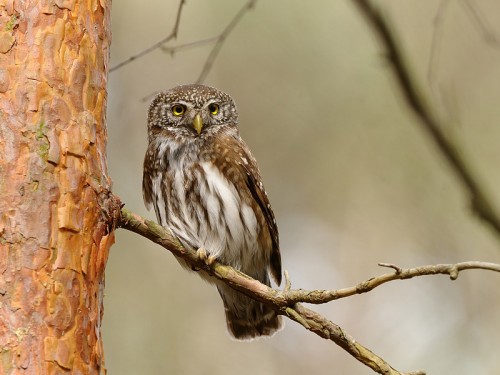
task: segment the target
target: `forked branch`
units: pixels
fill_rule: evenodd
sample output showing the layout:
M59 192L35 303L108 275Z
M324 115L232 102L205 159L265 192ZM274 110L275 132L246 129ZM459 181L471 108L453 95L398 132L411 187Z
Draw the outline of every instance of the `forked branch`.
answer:
M233 288L249 296L274 308L278 313L286 316L323 338L333 341L348 352L359 361L381 374L403 374L391 367L388 363L355 340L339 326L317 313L301 305L302 302L317 304L327 303L333 300L367 292L385 283L395 280L402 280L420 276L441 274L448 275L453 280L457 278L460 271L471 269L480 269L500 272L500 264L481 262L466 262L454 264L430 265L407 269L403 269L395 265L382 263L381 266L393 268L393 272L369 279L352 287L336 290L313 290L291 289L291 283L286 273L286 288L282 291L271 288L229 266L216 262L209 266L199 258L194 250L184 248L170 231L150 220L146 220L138 215L122 208L118 227L132 231L153 241L189 263L194 268L199 269L220 280L224 281ZM410 374L423 374L423 372L415 372Z
M176 38L178 33L182 11L183 7L185 3L185 0L180 0L177 12L176 19L175 23L170 34L165 37L151 46L147 48L135 55L130 56L130 57L114 66L109 69L109 73L119 69L128 64L160 48L164 45L171 40Z
M150 53L156 50L160 50L167 53L173 54L178 51L194 48L208 44L214 43L214 44L204 64L196 83L202 83L206 78L212 68L215 61L225 41L236 26L241 20L248 10L254 7L257 0L250 0L239 10L220 34L211 38L201 39L193 42L172 46L167 46L167 43L176 38L179 30L181 16L185 0L181 0L178 7L175 23L170 34L160 40L149 47L138 53L129 57L125 60L110 68L109 71L111 73L136 60L141 58Z

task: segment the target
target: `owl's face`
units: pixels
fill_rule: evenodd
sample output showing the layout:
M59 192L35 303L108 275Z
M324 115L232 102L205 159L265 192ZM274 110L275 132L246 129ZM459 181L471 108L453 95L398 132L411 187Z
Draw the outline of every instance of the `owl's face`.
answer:
M236 106L230 96L214 88L207 86L194 84L192 85L178 86L168 91L158 94L151 103L148 119L148 131L150 140L157 135L164 135L195 139L211 133L217 132L219 127L226 126L235 127L238 121Z

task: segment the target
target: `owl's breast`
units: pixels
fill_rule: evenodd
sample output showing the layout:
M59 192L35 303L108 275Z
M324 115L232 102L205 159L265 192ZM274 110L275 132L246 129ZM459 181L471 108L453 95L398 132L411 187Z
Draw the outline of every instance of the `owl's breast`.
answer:
M187 158L170 162L165 175L158 178L157 182L153 184L155 190L164 196L165 204L163 210L160 206L158 217L162 224L168 226L183 243L196 249L202 247L209 253L224 262L243 270L248 268L250 264L255 263L263 252L259 250L258 236L261 229L255 213L251 206L246 203L233 183L226 178L212 162Z

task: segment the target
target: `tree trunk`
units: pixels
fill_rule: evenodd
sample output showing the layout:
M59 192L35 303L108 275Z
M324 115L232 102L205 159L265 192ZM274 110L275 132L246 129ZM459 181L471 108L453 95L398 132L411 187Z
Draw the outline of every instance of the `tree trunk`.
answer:
M0 356L0 374L94 374L104 372L103 352L100 331L103 308L104 270L110 246L113 242L112 219L107 214L110 183L106 168L106 132L105 123L106 85L110 36L110 0L77 1L73 0L3 0L0 4Z

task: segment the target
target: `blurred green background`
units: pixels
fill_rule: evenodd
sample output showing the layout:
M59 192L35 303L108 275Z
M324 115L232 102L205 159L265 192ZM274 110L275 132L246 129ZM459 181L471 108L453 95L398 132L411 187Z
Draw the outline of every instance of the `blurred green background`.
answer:
M351 1L326 1L273 0L258 2L230 35L205 82L231 94L240 109L240 132L257 158L279 226L284 269L289 270L294 288L333 289L350 286L388 270L377 267L377 262L392 262L404 267L471 260L500 262L500 246L497 238L471 214L468 198L437 150L406 107L376 39ZM216 290L195 275L184 271L167 251L134 234L120 229L107 266L105 308L103 328L106 362L110 375L163 374L373 374L341 349L287 320L285 329L271 339L239 343L228 338L222 305ZM400 371L424 369L430 374L499 374L500 275L484 271L465 271L454 283L442 275L390 283L370 293L314 307ZM378 1L392 21L417 76L450 126L445 131L455 137L479 178L500 206L500 102L500 4L496 0L418 1ZM157 51L112 73L109 79L108 116L109 136L108 158L115 191L131 210L152 219L154 214L145 210L141 193L142 164L146 146L146 114L149 103L141 98L176 85L195 82L211 49L211 45L169 54ZM113 1L111 67L170 34L179 1L152 0L147 2ZM183 12L178 38L170 46L217 36L245 2L188 0Z

